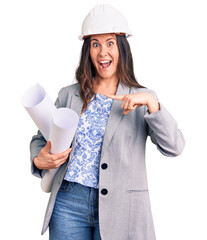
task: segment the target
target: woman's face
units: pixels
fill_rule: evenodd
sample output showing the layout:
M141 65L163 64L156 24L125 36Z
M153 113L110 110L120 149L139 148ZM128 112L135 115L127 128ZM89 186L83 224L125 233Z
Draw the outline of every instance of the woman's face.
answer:
M117 67L119 58L119 52L116 39L116 35L114 34L100 34L96 35L92 35L91 37L90 48L90 56L93 64L96 70L96 78L97 76L103 79L106 78L111 78L115 76L117 71Z

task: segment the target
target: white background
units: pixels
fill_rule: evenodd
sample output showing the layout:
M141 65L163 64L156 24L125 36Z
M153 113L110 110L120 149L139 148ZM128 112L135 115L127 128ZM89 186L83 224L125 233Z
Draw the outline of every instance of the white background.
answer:
M205 82L207 82L207 25L207 10L204 0L160 0L122 1L110 0L103 3L109 3L125 15L133 32L133 37L129 38L134 60L135 73L139 83L155 91L163 104L175 118L186 139L186 146L182 155L174 158L168 158L164 156L157 150L155 145L148 140L146 157L152 209L156 233L158 240L207 240L207 157L206 151L207 147L205 136L207 132L206 95ZM83 19L92 7L101 2L80 0L71 1L20 0L16 1L4 0L0 2L0 46L1 114L0 121L1 157L0 164L1 168L0 181L1 185L0 212L1 224L0 239L28 239L33 240L48 239L48 231L44 236L40 235L44 215L49 195L40 190L40 179L33 177L30 172L29 145L31 138L36 132L36 127L21 104L21 97L26 90L37 82L43 86L54 102L60 88L73 83L76 68L78 64L82 42L78 40Z

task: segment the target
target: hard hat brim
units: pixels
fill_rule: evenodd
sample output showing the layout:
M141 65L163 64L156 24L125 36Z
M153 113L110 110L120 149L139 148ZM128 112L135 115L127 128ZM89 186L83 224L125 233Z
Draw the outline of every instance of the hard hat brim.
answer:
M95 35L107 34L111 34L109 33L122 36L126 35L124 36L129 37L133 35L131 33L125 34L127 33L118 33L110 32L106 32L104 33L96 33L88 35L79 35L78 38L79 40L83 40L88 37Z

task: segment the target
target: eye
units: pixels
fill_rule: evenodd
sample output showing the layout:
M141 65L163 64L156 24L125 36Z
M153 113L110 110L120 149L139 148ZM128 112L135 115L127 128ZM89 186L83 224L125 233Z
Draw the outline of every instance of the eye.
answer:
M94 48L99 47L99 44L98 43L94 43L92 44Z
M114 43L112 42L108 42L108 45L109 47L114 45Z

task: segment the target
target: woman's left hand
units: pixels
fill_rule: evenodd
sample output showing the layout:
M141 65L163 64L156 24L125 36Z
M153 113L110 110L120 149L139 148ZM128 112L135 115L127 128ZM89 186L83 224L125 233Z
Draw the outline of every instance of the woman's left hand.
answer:
M147 105L148 109L150 113L156 112L159 110L160 110L159 102L157 100L152 94L142 92L144 93L137 93L122 95L113 95L105 94L106 97L113 99L122 101L122 105L121 108L125 110L124 111L123 114L127 114L138 107L145 105Z

